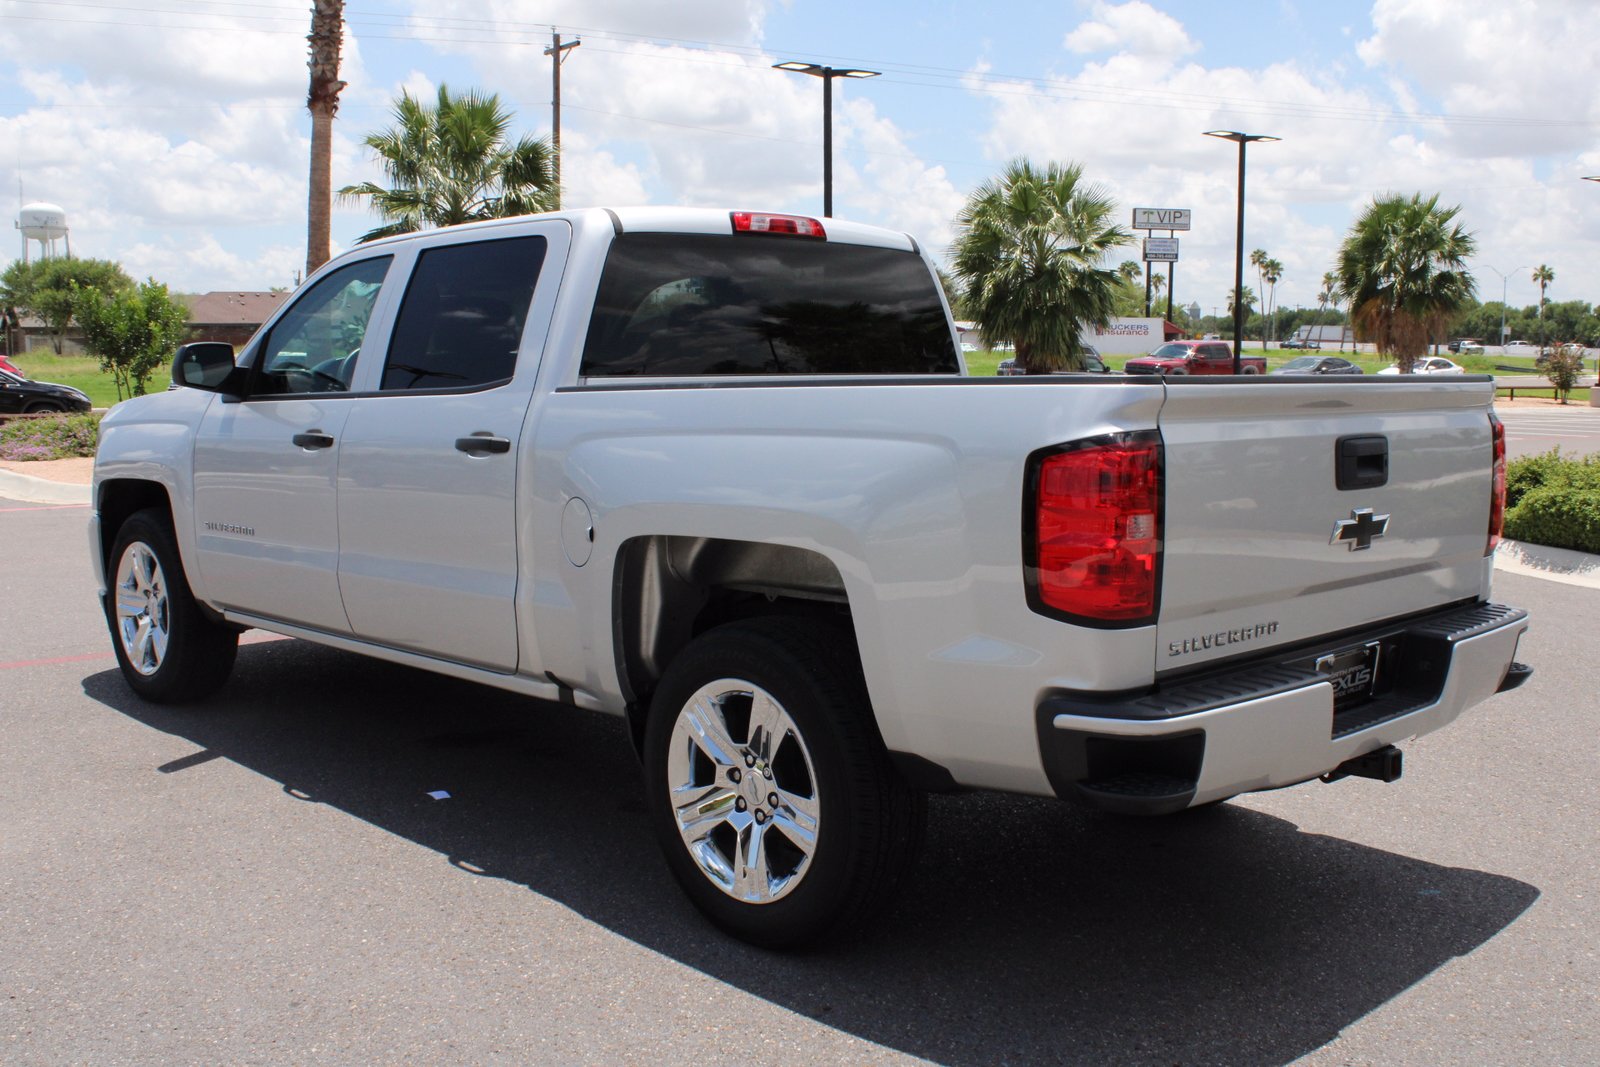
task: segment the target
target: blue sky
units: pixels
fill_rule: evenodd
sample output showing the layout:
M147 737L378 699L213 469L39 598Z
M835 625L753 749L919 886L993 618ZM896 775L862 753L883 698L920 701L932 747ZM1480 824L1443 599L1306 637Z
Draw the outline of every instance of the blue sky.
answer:
M403 88L430 93L439 83L495 91L518 112L519 132L550 132L549 29L583 39L562 72L567 204L681 203L821 213L821 82L769 69L786 58L882 70L880 78L835 83L835 214L911 231L934 250L946 247L965 196L1013 157L1076 162L1117 200L1125 219L1134 206L1191 208L1175 292L1208 310L1225 302L1233 264L1235 147L1200 135L1224 127L1284 137L1250 151L1246 242L1286 263L1278 302L1312 304L1341 237L1363 205L1379 192L1439 193L1478 237L1480 294L1498 300L1503 271L1512 303L1533 303L1532 266L1546 262L1557 272L1550 298L1600 300L1592 265L1600 228L1600 185L1577 180L1600 171L1600 85L1580 59L1600 30L1600 11L1588 0L1401 0L1239 3L1163 0L988 3L717 0L673 4L643 0L347 0L346 90L337 128L335 185L378 177L360 138L387 123L388 104ZM0 189L65 208L76 254L109 258L184 290L289 286L304 258L307 0L0 0ZM374 223L359 206L337 209L334 241L345 248ZM21 254L16 233L1 257Z

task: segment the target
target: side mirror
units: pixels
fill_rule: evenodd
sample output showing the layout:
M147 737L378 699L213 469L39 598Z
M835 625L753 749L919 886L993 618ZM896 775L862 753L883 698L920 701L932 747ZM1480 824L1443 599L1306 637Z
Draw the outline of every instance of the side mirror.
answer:
M233 346L224 342L204 341L189 343L178 348L172 366L172 378L175 385L219 393L235 391L240 380L236 375Z

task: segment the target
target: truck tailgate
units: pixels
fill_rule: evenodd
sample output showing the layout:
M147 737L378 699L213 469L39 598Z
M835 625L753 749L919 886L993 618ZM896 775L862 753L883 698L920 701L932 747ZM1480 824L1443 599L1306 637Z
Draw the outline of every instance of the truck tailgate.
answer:
M1491 499L1493 442L1489 412L1494 390L1488 379L1297 381L1280 379L1172 380L1158 420L1165 446L1165 522L1156 670L1169 672L1353 629L1462 600L1486 597L1490 564L1485 554Z

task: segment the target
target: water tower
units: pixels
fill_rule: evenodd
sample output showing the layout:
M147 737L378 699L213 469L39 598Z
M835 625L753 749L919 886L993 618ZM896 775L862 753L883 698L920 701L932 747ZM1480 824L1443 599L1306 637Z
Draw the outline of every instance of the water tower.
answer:
M56 258L56 241L65 241L67 259L71 258L70 239L64 210L56 205L40 201L23 206L20 210L17 228L21 230L24 240L23 254L24 262L28 262L29 242L38 241L41 246L41 259Z

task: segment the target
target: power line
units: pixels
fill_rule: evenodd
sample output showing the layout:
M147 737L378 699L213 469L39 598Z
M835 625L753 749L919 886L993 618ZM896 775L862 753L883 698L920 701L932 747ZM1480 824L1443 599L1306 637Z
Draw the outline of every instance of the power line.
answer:
M1286 101L1269 102L1221 95L1174 92L1171 88L1116 85L900 63L879 59L823 56L834 61L870 64L908 86L1047 100L1065 100L1196 112L1225 108L1254 115L1362 122L1386 122L1473 127L1593 128L1600 124L1589 120L1490 115L1466 115ZM450 16L414 16L367 10L347 10L346 17L357 39L401 40L425 44L465 46L542 45L546 24ZM591 50L630 58L740 68L746 66L712 56L738 56L764 62L777 52L752 45L631 34L602 27L564 27L591 38ZM86 0L12 0L29 6L129 13L143 16L168 14L284 23L283 31L259 27L246 31L301 36L299 9L227 0L190 0L184 7L105 3ZM17 14L18 20L71 24L149 27L149 22ZM593 47L593 39L647 45L706 54L695 59L680 55L655 55L625 48ZM386 33L354 28L357 20L386 28L409 28L408 32ZM159 24L160 29L197 28L192 25ZM280 14L244 15L240 11L284 12ZM526 35L526 40L508 40L508 35ZM239 29L213 25L203 29Z

